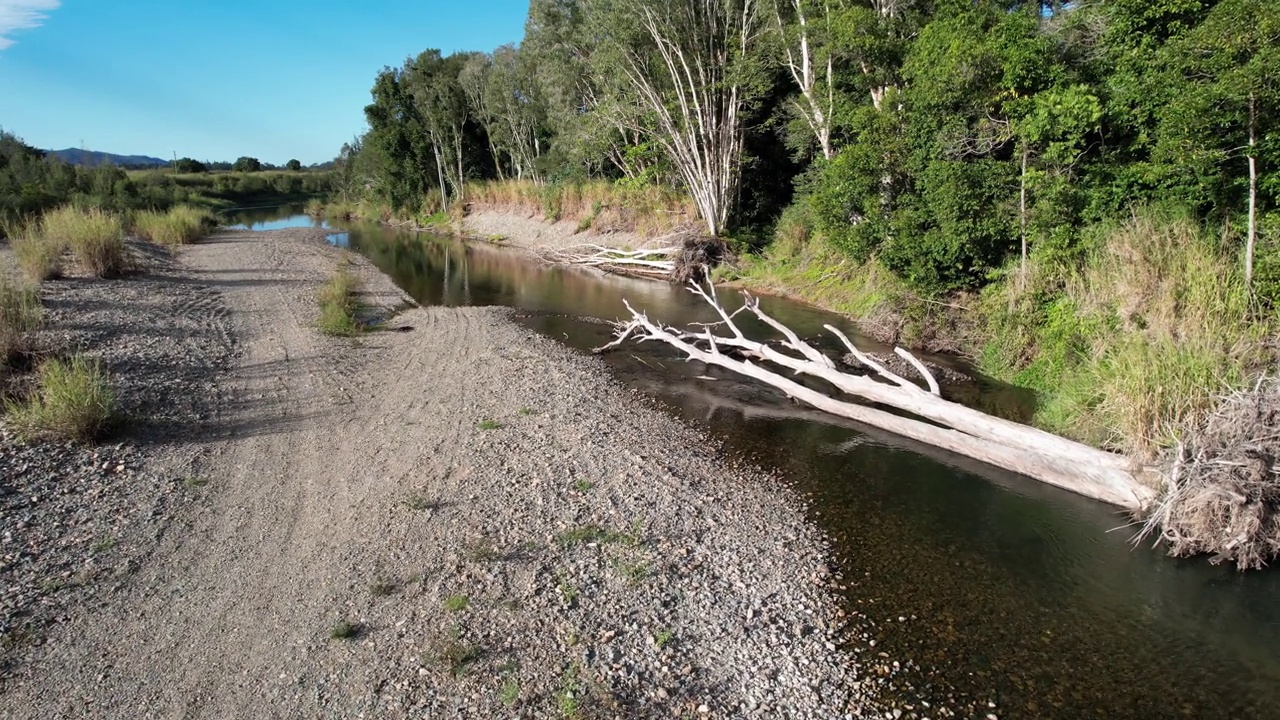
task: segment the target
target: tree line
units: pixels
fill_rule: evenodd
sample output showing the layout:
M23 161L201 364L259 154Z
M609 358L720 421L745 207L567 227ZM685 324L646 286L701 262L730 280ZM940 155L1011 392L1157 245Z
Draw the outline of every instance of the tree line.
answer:
M127 170L110 164L92 167L72 165L28 145L11 133L0 131L0 237L5 237L8 226L16 226L48 210L67 203L119 211L166 209L177 204L193 204L212 209L262 200L304 198L327 194L332 187L333 173L325 171L307 172L268 172L260 163L256 171L207 173L210 169L183 168L179 159L177 171L197 174L176 176L171 170Z
M343 149L336 163L342 189L415 211L427 200L443 208L463 198L468 180L507 179L568 183L597 178L680 187L697 206L708 234L764 237L781 220L802 223L860 262L872 257L919 292L936 293L980 286L1011 261L1079 254L1089 226L1125 214L1136 204L1175 205L1205 222L1238 228L1248 276L1259 240L1277 234L1280 187L1280 0L1096 0L1084 3L977 0L532 0L522 42L487 52L424 52L377 74L365 112L370 129Z

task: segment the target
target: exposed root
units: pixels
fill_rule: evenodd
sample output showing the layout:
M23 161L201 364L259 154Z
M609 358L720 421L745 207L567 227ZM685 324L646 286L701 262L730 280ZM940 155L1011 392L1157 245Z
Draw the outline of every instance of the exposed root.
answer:
M707 279L706 274L710 268L717 266L725 256L728 247L722 239L688 235L684 239L679 252L674 259L674 264L670 277L672 282L683 284L691 282L697 283Z
M1186 429L1183 441L1163 458L1166 492L1153 508L1135 541L1153 537L1164 542L1173 556L1212 553L1211 562L1232 561L1240 570L1261 568L1280 553L1280 425L1280 380L1273 377L1260 379L1252 390L1239 391L1224 398L1215 411L1196 425Z

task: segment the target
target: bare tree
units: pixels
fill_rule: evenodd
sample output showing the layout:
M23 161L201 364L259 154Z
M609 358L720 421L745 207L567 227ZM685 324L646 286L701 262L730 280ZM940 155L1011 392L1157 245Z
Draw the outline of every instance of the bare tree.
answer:
M669 156L701 214L710 235L718 236L724 229L738 189L744 136L743 109L757 91L750 63L763 28L756 0L622 0L618 7L640 27L638 37L623 40L621 66L637 102L656 120L652 125L636 122L634 117L622 118L622 122L638 133L653 138Z

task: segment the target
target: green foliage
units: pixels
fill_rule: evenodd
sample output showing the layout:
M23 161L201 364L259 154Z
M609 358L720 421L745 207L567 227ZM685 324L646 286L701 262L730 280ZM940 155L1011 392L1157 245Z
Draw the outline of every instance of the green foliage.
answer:
M285 166L286 169L292 172L298 172L302 170L302 166L300 162L296 159L290 159Z
M207 166L203 163L190 158L185 157L178 160L174 163L173 168L176 173L189 174L203 173L208 172Z
M344 621L337 622L330 630L330 638L338 640L349 640L357 638L363 630L363 624L356 622Z
M106 374L99 364L77 354L68 360L53 360L43 363L38 370L38 390L26 403L5 403L9 424L23 440L88 441L95 439L114 415L116 398L108 383Z
M246 173L254 173L263 170L262 164L257 158L242 156L233 163L232 169L237 172Z
M1102 446L1144 454L1173 441L1175 427L1208 407L1218 392L1239 384L1268 358L1258 341L1274 331L1271 319L1254 319L1250 297L1234 254L1226 251L1219 236L1200 230L1191 219L1151 210L1103 230L1079 274L1061 275L1042 263L1033 264L1025 277L1014 270L984 292L980 308L983 342L978 363L985 373L1037 391L1039 399L1035 422L1044 428Z

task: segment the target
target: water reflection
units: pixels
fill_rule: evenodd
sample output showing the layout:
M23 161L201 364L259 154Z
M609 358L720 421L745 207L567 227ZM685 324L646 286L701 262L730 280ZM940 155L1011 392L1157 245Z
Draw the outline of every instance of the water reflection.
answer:
M303 205L290 204L292 205L258 207L252 208L235 208L223 211L223 220L229 229L261 231L284 229L294 227L313 227L330 228L329 222L303 214Z
M924 667L904 677L916 687L905 696L935 701L951 696L970 701L981 718L992 699L1001 718L1274 718L1280 710L1280 572L1246 574L1210 566L1202 559L1175 562L1154 551L1130 548L1126 519L1103 504L876 430L840 421L794 403L775 390L676 356L664 346L647 344L602 356L621 380L644 389L682 417L724 442L727 451L775 471L812 500L812 518L830 533L849 579L848 605L877 621L877 650ZM625 314L623 299L665 321L679 323L712 319L696 298L677 288L571 268L544 266L512 251L354 224L346 240L423 303L447 305L501 305L516 308L520 322L582 350L604 343L611 336L608 322ZM819 338L832 316L792 302L765 300L766 309L806 337Z

